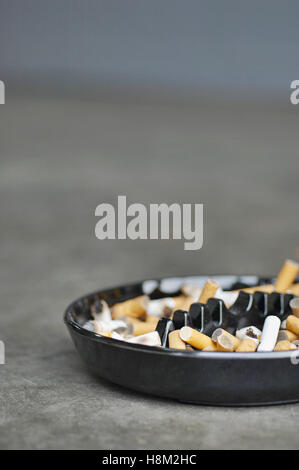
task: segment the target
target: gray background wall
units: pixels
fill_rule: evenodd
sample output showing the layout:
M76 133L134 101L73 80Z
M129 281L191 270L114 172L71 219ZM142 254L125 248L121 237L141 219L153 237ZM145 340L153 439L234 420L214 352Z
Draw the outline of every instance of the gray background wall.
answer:
M109 85L113 86L160 87L198 91L203 90L215 95L225 92L232 92L273 94L284 97L289 95L289 84L298 74L299 14L299 3L294 0L239 1L235 0L220 1L172 0L72 0L0 0L0 72L3 77L23 84L41 82L44 87L53 84L62 87Z

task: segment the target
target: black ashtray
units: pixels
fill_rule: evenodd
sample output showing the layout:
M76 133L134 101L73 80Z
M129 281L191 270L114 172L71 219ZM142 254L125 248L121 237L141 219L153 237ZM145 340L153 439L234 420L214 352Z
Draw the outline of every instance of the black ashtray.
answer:
M95 292L76 300L67 308L64 319L78 352L91 371L103 378L125 387L148 394L174 399L184 402L207 405L242 406L279 404L299 401L299 351L242 353L191 351L184 351L134 344L101 336L83 328L84 323L90 319L90 306L98 299L105 299L109 305L147 293L151 298L155 298L178 295L182 286L188 284L203 286L208 278L203 276L186 276L159 280L150 280ZM264 284L272 280L253 276L213 276L222 288L228 290ZM241 296L239 302L244 301Z

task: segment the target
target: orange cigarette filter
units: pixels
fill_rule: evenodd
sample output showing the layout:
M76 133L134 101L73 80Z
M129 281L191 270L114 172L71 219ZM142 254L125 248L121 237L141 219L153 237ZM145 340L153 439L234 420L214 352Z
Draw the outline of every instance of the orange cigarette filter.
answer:
M292 342L298 339L298 335L289 330L280 330L279 334L278 335L277 341L287 340L288 341Z
M299 264L294 261L290 260L286 260L278 274L275 285L275 289L279 292L283 293L291 287L299 271Z
M201 350L208 347L213 347L213 343L212 339L208 336L190 327L186 326L180 329L180 338L185 342L189 344L195 348Z
M299 283L296 283L292 285L289 290L291 294L295 295L299 297Z
M289 305L290 305L293 315L299 318L299 298L297 297L291 300Z
M295 344L292 344L291 342L284 340L283 341L279 341L276 345L274 349L274 351L280 351L295 350L297 349Z
M149 302L149 296L143 295L114 305L112 308L112 315L113 319L118 318L125 316L136 318L145 318L146 314L146 309Z
M170 332L168 336L169 346L170 348L180 350L185 350L187 349L186 344L181 338L180 335L180 330L175 330L171 332Z
M152 315L147 315L146 320L147 323L153 323L155 326L155 328L158 322L159 318L159 317Z
M216 344L218 341L218 337L222 335L227 335L225 336L229 337L233 344L233 350L234 350L238 347L240 343L240 339L232 335L225 330L221 328L217 328L213 333L212 335L212 339Z
M299 335L299 318L298 318L294 315L290 315L287 317L286 324L287 330L289 330L297 335Z
M178 310L178 309L186 311L189 311L189 309L192 303L194 303L194 299L193 298L189 296L181 295L182 296L173 297L173 299L175 302L175 309L173 310Z
M133 326L133 332L134 336L138 336L155 331L156 325L154 322L149 322L141 321L137 319L134 318L130 318L130 321Z
M205 284L201 293L198 301L201 303L207 303L207 302L209 299L214 297L219 287L219 284L215 281L212 279L208 279Z
M240 343L236 350L236 352L252 352L256 351L258 343L258 342L250 338L244 338Z

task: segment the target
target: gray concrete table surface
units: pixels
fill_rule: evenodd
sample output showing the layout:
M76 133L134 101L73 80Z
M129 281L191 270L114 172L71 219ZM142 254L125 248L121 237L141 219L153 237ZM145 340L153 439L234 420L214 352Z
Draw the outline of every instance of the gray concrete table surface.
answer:
M299 404L257 408L219 408L188 405L135 393L91 376L77 354L62 321L63 312L68 303L82 294L98 289L140 279L182 274L252 273L275 274L285 258L298 256L298 134L299 110L286 103L210 101L176 102L131 100L78 99L27 97L7 97L7 103L0 108L0 140L1 160L0 183L1 207L1 299L0 338L6 345L6 364L0 367L0 447L4 449L203 449L298 448ZM94 237L95 207L102 202L113 202L122 194L126 194L129 202L204 202L204 247L198 252L184 252L182 241L99 241Z

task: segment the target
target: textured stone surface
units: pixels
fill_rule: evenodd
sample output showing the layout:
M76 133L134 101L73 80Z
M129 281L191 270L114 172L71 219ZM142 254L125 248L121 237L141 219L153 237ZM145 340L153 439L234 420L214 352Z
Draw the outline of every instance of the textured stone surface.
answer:
M85 292L134 280L180 274L275 273L285 257L294 257L298 251L298 110L286 103L286 107L260 103L174 104L132 102L108 103L93 100L17 99L7 98L7 104L1 107L0 145L1 151L0 189L1 205L1 296L0 337L6 344L6 365L0 367L0 447L29 449L96 448L125 449L129 448L200 449L223 448L297 448L298 444L299 405L238 409L194 406L143 396L98 379L89 374L75 351L62 320L63 311L68 303ZM115 202L117 194L127 194L129 202L203 202L205 213L204 248L199 252L184 252L182 241L99 241L94 237L95 207L102 202Z

